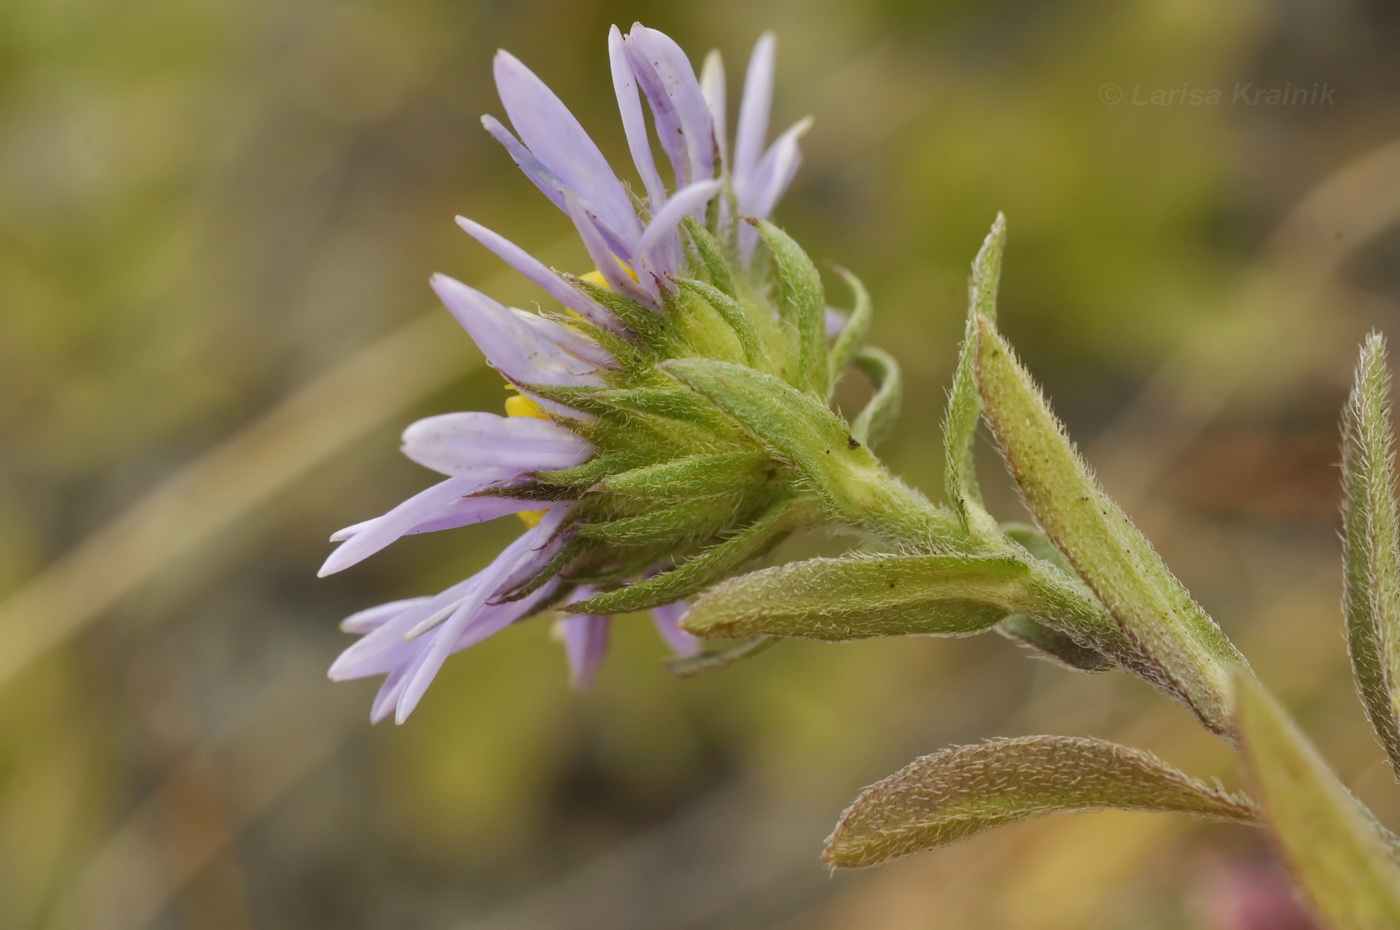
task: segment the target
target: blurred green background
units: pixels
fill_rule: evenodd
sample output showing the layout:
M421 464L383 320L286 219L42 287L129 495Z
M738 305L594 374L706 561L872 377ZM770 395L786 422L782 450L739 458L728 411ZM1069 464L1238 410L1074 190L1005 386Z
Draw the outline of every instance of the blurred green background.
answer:
M479 113L497 112L489 58L509 48L559 91L618 165L626 163L606 66L606 27L642 18L699 56L720 47L735 91L752 41L766 28L780 35L776 124L815 115L802 174L777 215L821 263L849 266L871 287L879 314L873 338L902 358L908 382L905 415L884 453L913 483L938 492L937 424L961 326L966 268L997 210L1010 218L1002 320L1109 487L1286 700L1349 782L1395 826L1400 804L1349 687L1340 629L1335 421L1360 339L1372 325L1400 334L1400 13L1386 0L1270 4L1257 0L909 2L641 5L606 2L401 0L6 0L0 18L0 928L254 928L1231 928L1222 901L1277 874L1254 834L1145 815L1097 815L1022 825L880 870L830 877L817 859L823 835L857 790L925 752L994 735L1084 733L1140 744L1195 772L1238 784L1229 753L1132 678L1075 676L1029 658L999 637L783 647L701 680L671 680L646 622L625 623L595 691L573 694L545 622L515 628L451 660L406 727L367 725L373 683L329 684L323 670L349 641L335 623L366 604L435 590L469 573L517 529L503 524L407 540L343 576L316 581L330 531L381 512L432 478L397 455L397 431L419 415L497 406L504 392L425 285L443 270L522 306L538 297L451 223L466 213L565 268L585 263L567 225L478 126ZM1320 88L1318 106L1249 105L1233 95L1254 88ZM989 445L984 462L1002 516L1020 513ZM1216 89L1219 106L1188 102Z

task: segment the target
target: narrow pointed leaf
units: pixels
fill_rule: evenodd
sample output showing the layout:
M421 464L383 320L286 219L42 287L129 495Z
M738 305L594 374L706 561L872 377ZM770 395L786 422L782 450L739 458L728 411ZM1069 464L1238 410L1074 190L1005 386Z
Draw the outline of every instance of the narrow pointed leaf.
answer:
M820 276L811 260L796 242L778 227L764 220L757 220L756 224L760 236L777 261L782 297L781 317L793 323L798 338L801 385L823 398L827 395L829 373L825 324L826 304Z
M853 306L846 324L831 346L829 360L830 382L833 386L841 375L852 363L865 341L873 314L872 302L869 294L861 281L854 275L844 269L837 268L837 272L846 282L852 292Z
M1003 824L1054 813L1111 810L1174 812L1221 820L1252 822L1256 815L1250 804L1189 777L1148 753L1101 740L1050 735L997 740L951 749L918 759L902 770L865 790L842 816L827 843L822 859L838 867L865 867L945 845Z
M993 320L996 312L996 298L1006 234L1005 218L999 213L974 262L969 287L969 306L966 326L944 422L945 489L950 502L967 531L980 538L992 538L995 534L995 522L985 511L975 469L974 442L982 411L982 403L976 380L977 320L979 314Z
M1397 516L1394 441L1389 400L1389 378L1384 340L1374 332L1365 343L1352 392L1343 415L1344 553L1345 580L1344 595L1348 643L1355 680L1370 722L1387 754L1393 771L1400 778L1400 623L1400 520Z
M667 670L679 677L689 677L724 668L742 660L761 653L776 644L779 640L769 637L754 637L723 649L703 652L696 655L671 659L666 664Z
M1041 393L988 318L978 317L977 377L985 412L1028 507L1051 540L1103 602L1144 660L1148 679L1183 702L1209 729L1221 734L1229 734L1229 674L1233 667L1245 667L1245 660L1160 559L1151 544L1101 488L1055 418Z
M1100 672L1109 670L1115 667L1113 659L1099 651L1084 645L1063 631L1047 626L1034 618L1026 615L1012 615L998 623L997 630L1006 636L1032 649L1041 656L1066 668L1088 672Z
M745 574L711 589L694 603L682 623L690 632L710 638L737 638L761 635L841 641L883 636L920 635L966 635L984 630L1010 614L1036 606L1025 565L1013 559L891 555L811 559Z
M902 398L903 384L900 368L895 358L888 353L875 347L866 347L858 353L857 364L870 379L875 387L874 395L851 424L851 433L860 442L871 445L879 441L886 433L897 417Z
M1369 813L1339 781L1277 703L1250 675L1235 675L1237 726L1242 742L1246 771L1254 786L1267 823L1284 853L1294 876L1320 916L1334 930L1377 930L1400 927L1400 872L1387 841Z

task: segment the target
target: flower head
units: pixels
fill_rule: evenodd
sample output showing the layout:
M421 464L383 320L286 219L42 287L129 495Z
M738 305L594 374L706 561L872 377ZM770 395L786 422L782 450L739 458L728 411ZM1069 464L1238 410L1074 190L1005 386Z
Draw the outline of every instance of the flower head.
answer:
M502 416L484 412L444 414L414 423L403 436L404 455L445 478L379 517L340 531L322 574L340 571L408 534L455 528L518 512L528 529L486 568L437 595L386 604L352 616L342 626L362 637L331 666L332 679L386 675L371 716L404 721L448 655L546 609L563 611L560 630L577 686L589 684L604 654L614 614L651 609L662 637L679 655L695 652L699 642L679 628L684 598L745 565L810 517L812 492L783 457L664 367L674 360L701 359L738 366L825 400L837 361L828 363L828 316L817 275L799 249L764 221L795 175L804 120L767 145L775 41L765 34L756 45L747 72L732 149L728 144L723 66L713 52L699 77L678 45L662 33L636 24L625 36L614 26L609 37L612 80L640 188L624 183L561 100L521 62L502 50L495 59L495 79L510 127L489 116L482 121L521 170L573 223L596 271L577 276L551 269L509 240L460 216L460 227L552 297L559 307L534 313L508 307L459 281L438 274L431 286L517 395ZM664 177L653 156L652 134L670 166Z

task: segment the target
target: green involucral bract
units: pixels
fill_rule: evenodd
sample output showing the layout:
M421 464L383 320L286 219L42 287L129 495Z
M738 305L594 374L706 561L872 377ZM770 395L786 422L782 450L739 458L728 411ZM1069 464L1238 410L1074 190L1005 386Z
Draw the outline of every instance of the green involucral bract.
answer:
M582 465L534 474L528 482L489 492L530 500L575 502L568 527L572 537L546 572L521 585L512 596L524 596L554 577L600 587L570 609L577 613L610 614L664 605L693 594L742 569L794 530L835 522L857 513L855 504L838 511L829 506L831 475L846 474L845 466L815 475L812 461L830 446L846 459L852 456L850 429L826 404L835 376L827 349L825 293L814 265L790 237L769 223L757 223L766 261L739 262L733 240L722 241L694 219L685 224L691 276L677 279L660 312L591 280L569 279L626 325L618 334L582 319L566 318L569 327L600 342L619 362L599 371L602 384L521 384L527 394L555 407L547 414L589 441L595 455ZM732 382L761 385L769 405L760 424L730 403L706 372L720 372ZM837 337L840 358L855 364L870 314L869 297L854 278L847 275L856 303L849 326ZM885 397L872 405L863 422L871 429L887 422L898 373L889 360ZM868 451L855 444L860 468L880 469Z

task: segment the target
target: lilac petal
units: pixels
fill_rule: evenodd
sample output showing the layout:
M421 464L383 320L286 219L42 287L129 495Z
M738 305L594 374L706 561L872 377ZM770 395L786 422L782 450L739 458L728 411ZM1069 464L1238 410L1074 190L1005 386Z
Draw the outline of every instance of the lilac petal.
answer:
M346 633L366 634L373 631L404 612L426 602L427 598L412 598L386 603L355 613L341 621L339 628Z
M394 669L388 675L382 684L371 707L371 723L378 724L387 718L399 699L406 681L410 666L406 665Z
M651 611L655 627L672 652L675 656L686 657L696 655L701 651L702 643L699 638L680 628L680 623L689 608L685 601L680 601L657 607Z
M341 652L328 671L328 676L335 682L383 674L416 661L424 648L422 640L404 641L405 634L424 619L452 604L458 603L478 585L478 576L472 576L431 597L415 598L412 603L404 603L397 615L388 618Z
M431 279L432 287L449 310L477 344L492 367L516 384L593 385L602 383L595 373L597 367L563 351L536 328L524 323L508 308L478 291L447 276L438 274Z
M417 523L403 532L403 536L415 535L462 527L492 520L515 513L545 509L554 506L555 502L528 502L501 496L477 496L473 493L445 505L432 516ZM333 535L332 541L342 542L377 523L383 517L378 517L339 531Z
M567 199L569 213L591 259L611 289L653 308L657 306L656 296L632 278L618 262L619 257L624 261L632 261L634 257L630 252L621 256L615 255L602 235L594 215L590 213L580 201L570 195Z
M727 150L726 86L724 68L722 58L717 50L713 50L708 53L702 66L699 82L711 116L716 150L723 173Z
M740 210L747 215L765 218L771 213L778 200L791 182L801 162L801 157L798 140L811 126L812 120L807 118L800 121L782 134L767 151L752 174L748 176L737 191Z
M512 308L517 317L533 329L541 336L567 353L599 368L615 368L617 364L612 354L595 341L583 335L567 325L528 311Z
M792 126L778 138L765 154L752 174L735 185L739 211L745 215L766 219L793 179L802 160L798 140L810 127L812 121L809 117ZM745 223L739 230L740 254L745 263L751 258L758 239L757 230Z
M611 248L621 253L629 253L640 231L640 222L633 213L620 225L616 219L605 215L593 205L587 196L574 189L535 156L505 127L492 117L483 115L482 124L505 149L522 172L559 208L566 211L565 198L571 192L588 206L598 217L598 223Z
M609 54L614 87L625 134L634 163L647 191L650 207L654 212L664 204L666 197L665 187L657 170L632 67L625 50L623 36L615 24L609 32Z
M639 277L646 273L652 275L658 286L666 287L677 272L679 245L678 229L685 217L699 214L705 207L723 188L723 180L698 182L681 190L657 213L639 241L637 265Z
M454 614L482 584L481 572L433 596L394 602L371 610L383 612L375 619L375 627L342 652L327 673L332 680L343 681L417 667L439 631L436 627L429 628L421 638L405 639L418 627L438 613ZM554 588L551 583L522 600L484 607L478 612L484 622L482 627L468 626L464 634L458 636L451 651L456 652L487 637L485 630L490 624L507 625L525 614Z
M503 598L535 577L540 569L555 557L568 539L570 535L559 532L559 528L570 514L575 502L559 501L551 508L538 508L545 512L539 524L534 528L537 534L528 558L523 558L520 564L499 586L498 592L493 595L493 599Z
M413 535L462 527L490 521L503 516L527 512L549 511L569 502L543 501L533 501L494 495L483 494L465 497L444 509L437 517L416 526L404 535Z
M329 541L334 542L342 542L352 537L372 525L378 518L365 521L345 527L337 531L330 536Z
M326 560L319 572L320 578L335 573L361 561L386 547L423 521L437 516L443 508L465 495L479 491L482 485L473 479L449 478L411 497L358 531L339 546Z
M476 644L508 626L520 621L541 601L556 592L558 586L556 582L550 582L537 591L518 601L503 603L499 605L489 605L483 609L484 620L467 626L457 638L452 651L457 652ZM502 618L508 618L506 623L501 623Z
M491 596L499 592L502 581L527 566L537 571L545 564L540 560L538 545L553 533L549 521L542 521L540 525L526 532L508 547L486 568L472 579L475 583L453 615L444 623L420 658L398 701L395 718L400 724L411 714L466 627L475 620ZM490 611L482 620L501 625L491 632L504 628L519 614L513 606L500 605L503 609Z
M543 193L553 202L562 209L564 192L569 189L568 185L542 162L502 124L492 116L484 115L481 118L482 125L505 149L515 163L537 187Z
M585 690L590 687L605 656L610 638L612 616L586 616L574 615L562 619L564 644L571 673L571 683L576 689Z
M523 249L501 236L466 218L458 216L455 221L461 228L518 272L540 287L561 304L591 322L615 331L619 325L607 311ZM559 203L562 209L562 194Z
M679 46L665 34L635 23L623 43L639 84L647 97L661 145L673 165L678 188L713 177L715 140L712 120L707 103L691 64Z
M499 51L495 57L494 70L498 92L513 126L531 153L583 199L591 203L624 233L640 234L640 226L629 196L602 154L567 107L533 72L507 52Z
M843 331L849 322L849 318L847 314L833 307L827 307L825 313L825 334L828 339L835 339Z
M490 481L513 480L529 472L568 468L585 462L593 450L587 442L567 429L550 421L531 417L506 417L484 412L463 412L445 414L422 419L409 426L403 433L403 452L412 461L449 476L485 478Z
M775 38L772 33L764 33L756 43L749 62L737 125L732 175L737 182L751 174L758 162L766 140L770 115L774 77Z

